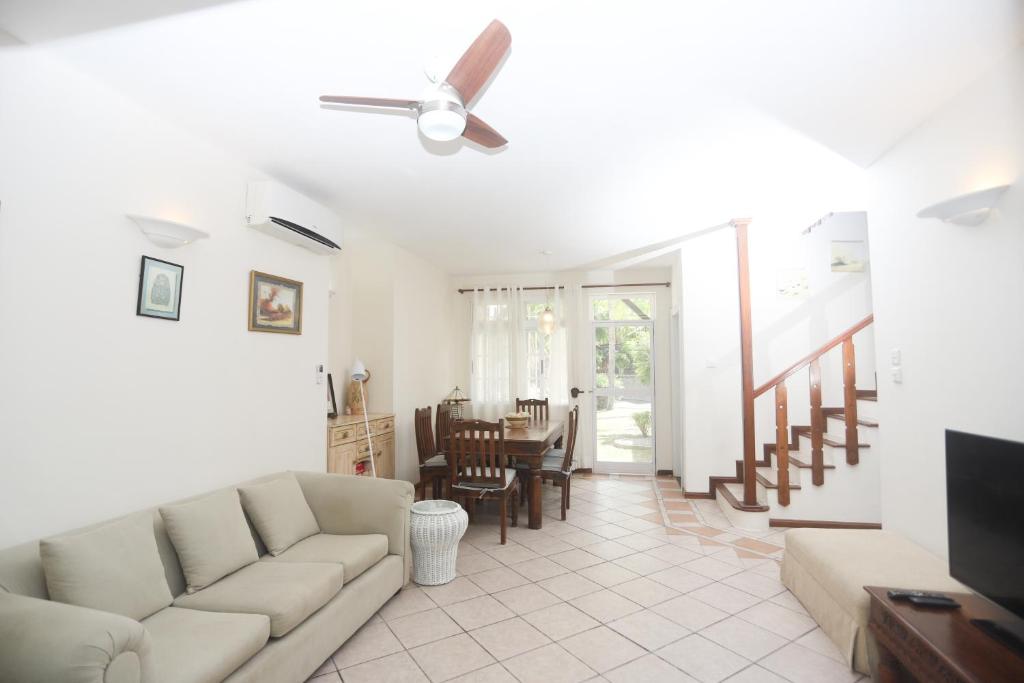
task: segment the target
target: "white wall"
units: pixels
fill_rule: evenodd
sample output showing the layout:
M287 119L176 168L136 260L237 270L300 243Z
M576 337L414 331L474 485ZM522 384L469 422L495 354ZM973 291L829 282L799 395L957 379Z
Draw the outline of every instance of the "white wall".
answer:
M453 388L449 342L452 336L451 294L448 275L425 260L398 246L376 238L365 229L348 231L344 252L333 260L332 277L335 292L330 303L330 366L336 381L339 407L342 411L352 363L358 356L370 371L368 407L372 412L393 412L396 416L396 477L415 482L419 477L413 418L415 407L436 406Z
M1024 441L1024 411L1021 406L1024 359L1024 308L1021 301L1024 282L1024 189L1020 185L1024 153L1024 50L1019 50L1010 59L949 102L869 169L872 191L869 219L873 263L879 372L880 437L884 447L882 504L884 527L904 533L940 555L947 552L944 446L944 430L949 428ZM914 217L922 207L962 193L1014 181L1019 183L1005 194L996 213L985 225L970 228ZM904 382L893 385L886 369L891 348L902 350Z
M260 175L114 92L32 48L0 47L0 346L0 548L280 469L324 469L324 405L322 387L315 385L314 366L326 360L328 260L243 226L245 183ZM303 334L299 337L246 331L248 273L253 268L305 282ZM140 257L143 253L185 266L180 323L135 316ZM154 247L124 215L127 211L177 219L210 231L212 238L174 251Z
M832 273L829 264L832 239L867 239L864 212L838 212L804 235L804 226L754 219L748 230L753 336L754 385L758 386L867 316L872 310L870 267L863 273ZM735 476L735 461L742 459L742 417L736 243L734 228L726 228L686 242L680 250L680 304L682 313L683 409L683 480L688 491L708 491L709 476ZM787 380L790 425L809 424L809 378L806 369ZM842 406L840 349L827 355L822 364L823 405ZM770 392L755 400L756 454L761 456L763 443L775 443L775 418ZM874 388L874 355L873 332L870 328L856 337L859 388ZM777 295L779 269L805 268L810 292L805 299L786 299Z
M670 351L669 345L672 304L672 293L669 287L652 287L648 289L627 288L621 291L652 291L655 295L654 344L655 432L656 470L673 470L672 442L672 405ZM496 276L478 275L452 277L452 289L504 286L541 286L559 284L569 287L582 283L601 284L606 283L671 282L671 268L634 268L615 271L568 271L525 273ZM452 297L455 334L452 340L452 365L457 384L465 389L470 386L470 363L469 344L472 321L471 295L454 293ZM569 353L592 361L593 341L589 320L576 322L577 330L569 329ZM580 399L581 410L592 410L591 396L589 392ZM591 376L581 380L580 389L590 389L593 381ZM610 291L598 288L582 290L587 295ZM591 443L584 434L579 443L581 448ZM581 425L592 424L589 420L581 419Z

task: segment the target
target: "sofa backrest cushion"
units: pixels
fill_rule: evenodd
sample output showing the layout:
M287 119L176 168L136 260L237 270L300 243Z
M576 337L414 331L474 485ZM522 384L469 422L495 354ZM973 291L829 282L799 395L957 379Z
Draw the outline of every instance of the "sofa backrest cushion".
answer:
M40 541L39 550L48 592L52 600L114 613L140 620L171 604L172 598L156 543L152 516L146 513L137 513L86 531L61 535Z
M294 475L290 475L260 484L239 488L238 492L244 509L270 553L276 557L299 541L319 533L320 528Z
M168 534L178 556L185 577L187 593L194 593L235 571L258 560L258 552L240 503L237 491L230 488L183 503L159 507Z

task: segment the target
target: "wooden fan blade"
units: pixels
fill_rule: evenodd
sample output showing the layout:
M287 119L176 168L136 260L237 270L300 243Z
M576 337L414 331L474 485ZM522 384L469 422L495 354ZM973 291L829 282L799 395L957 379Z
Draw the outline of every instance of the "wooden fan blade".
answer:
M458 91L463 100L463 104L467 106L487 81L511 45L511 35L507 28L499 20L493 20L470 46L449 74L446 81Z
M488 148L496 148L505 145L508 141L501 135L478 117L468 112L466 122L466 127L461 136Z
M419 102L414 100L344 96L336 96L324 95L319 98L321 102L327 103L344 104L362 106L387 107L392 108L415 109L419 106Z

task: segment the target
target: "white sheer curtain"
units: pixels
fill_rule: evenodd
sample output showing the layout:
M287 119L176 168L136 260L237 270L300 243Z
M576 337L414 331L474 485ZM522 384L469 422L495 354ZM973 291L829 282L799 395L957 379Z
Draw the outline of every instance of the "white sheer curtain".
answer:
M580 407L578 433L574 456L575 468L592 468L594 464L595 440L593 402L593 343L588 302L584 290L580 284L566 289L565 317L567 333L567 383L569 387L575 386L587 392L580 394L577 399L569 399L570 408L576 404Z
M557 323L550 340L550 366L548 376L549 398L552 416L566 417L570 407L569 390L570 386L569 382L568 353L571 332L568 328L571 324L566 308L566 298L563 293L565 289L560 286L555 286L551 304Z
M521 324L522 295L520 288L506 288L474 290L470 347L471 379L471 397L474 417L487 420L496 420L514 408L515 396L526 383L526 370L520 347L522 343Z

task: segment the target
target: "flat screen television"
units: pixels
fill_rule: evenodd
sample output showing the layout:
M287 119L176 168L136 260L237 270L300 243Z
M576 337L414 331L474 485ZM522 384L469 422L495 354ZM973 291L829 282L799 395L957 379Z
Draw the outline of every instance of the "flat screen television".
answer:
M951 575L981 595L1016 615L1017 619L1009 618L1004 622L976 624L998 638L1012 640L1024 638L1024 443L948 430L946 434L946 457L949 557Z

